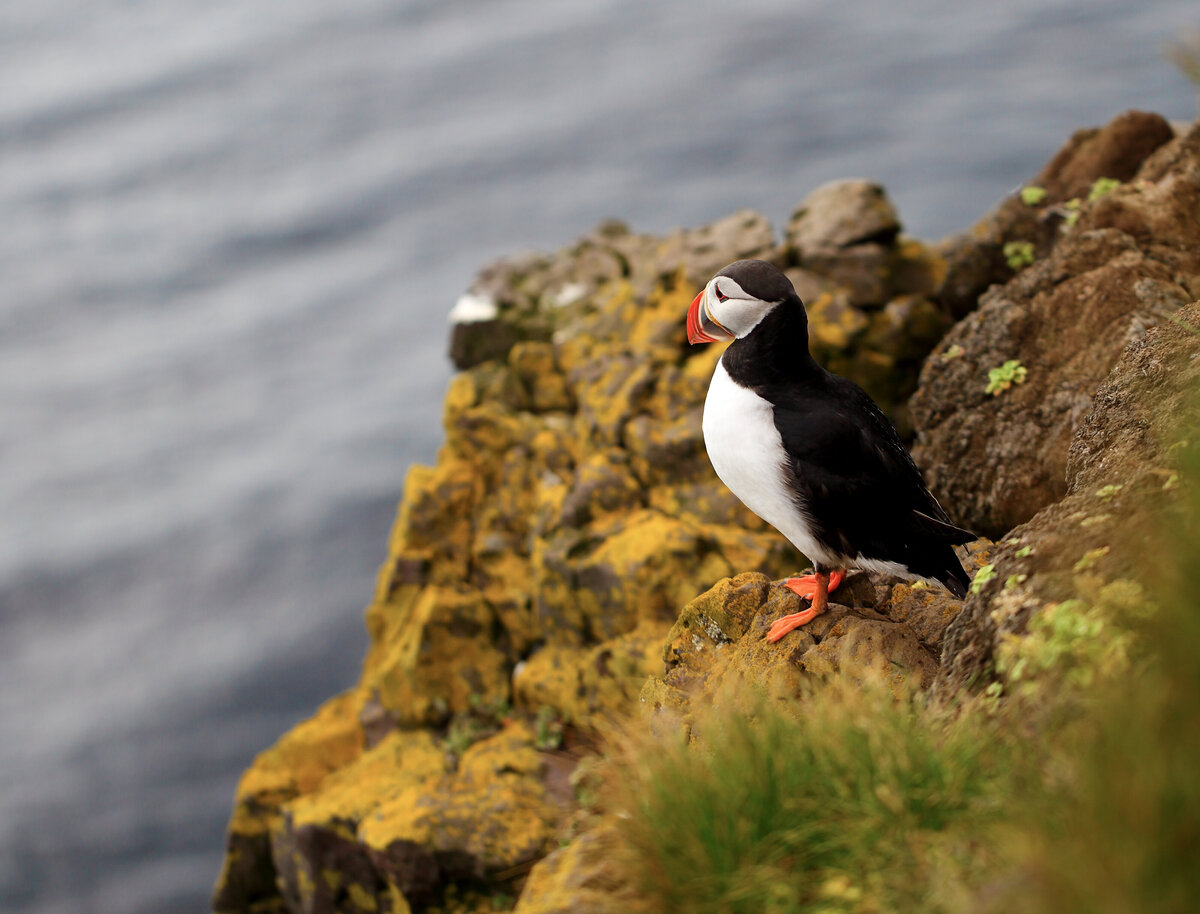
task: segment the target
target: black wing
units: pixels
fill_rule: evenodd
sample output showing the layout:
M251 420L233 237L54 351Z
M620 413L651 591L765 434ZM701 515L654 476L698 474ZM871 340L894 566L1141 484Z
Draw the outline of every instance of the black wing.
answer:
M817 383L820 389L778 389L771 392L776 425L790 459L797 494L807 507L818 537L842 554L897 562L916 574L942 581L952 591L961 597L969 580L950 546L975 540L974 534L955 526L926 487L919 471L891 423L864 391L848 379L826 373Z

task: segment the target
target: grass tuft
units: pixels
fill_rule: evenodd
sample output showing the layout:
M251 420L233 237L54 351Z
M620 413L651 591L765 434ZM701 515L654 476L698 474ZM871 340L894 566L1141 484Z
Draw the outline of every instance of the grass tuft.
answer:
M731 914L770 912L948 909L946 899L959 896L982 859L977 838L997 818L993 800L1002 793L994 782L1008 766L997 764L999 747L982 715L940 716L911 700L897 701L885 685L868 679L856 688L829 682L794 707L741 696L697 720L693 746L681 738L640 748L621 770L622 830L630 853L626 865L645 897L647 910Z

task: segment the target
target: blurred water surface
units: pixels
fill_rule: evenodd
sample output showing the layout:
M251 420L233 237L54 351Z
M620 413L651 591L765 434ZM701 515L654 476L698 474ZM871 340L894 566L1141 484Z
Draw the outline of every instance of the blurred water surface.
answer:
M551 2L547 0L121 2L45 1L0 4L0 827L0 908L11 913L204 911L238 772L283 731L354 680L366 642L361 620L407 464L433 459L445 380L445 313L485 259L530 246L558 247L609 215L651 232L704 222L749 205L780 223L809 188L835 176L884 180L910 232L930 238L964 227L1035 170L1074 128L1137 106L1188 119L1196 114L1193 91L1160 57L1161 43L1197 18L1193 0L1093 0L980 4L741 0Z

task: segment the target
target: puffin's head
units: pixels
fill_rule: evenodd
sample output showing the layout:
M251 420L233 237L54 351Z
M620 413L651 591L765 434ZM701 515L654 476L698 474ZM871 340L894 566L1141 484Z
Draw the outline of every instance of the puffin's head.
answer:
M762 260L739 260L720 270L692 302L687 314L687 330L689 343L714 342L746 337L774 308L793 298L799 304L794 288L785 275L774 266Z

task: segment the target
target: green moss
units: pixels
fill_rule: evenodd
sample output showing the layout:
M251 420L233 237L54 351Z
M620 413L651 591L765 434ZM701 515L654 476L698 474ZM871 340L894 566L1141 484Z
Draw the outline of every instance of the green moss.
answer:
M535 738L534 743L537 748L543 750L551 750L559 748L562 744L564 724L561 715L553 708L543 705L538 712L535 724Z
M1073 570L1077 573L1087 571L1093 568L1099 560L1108 555L1111 550L1111 546L1103 546L1088 551L1075 563Z
M1132 580L1116 580L1098 589L1088 606L1068 609L1073 614L1103 613L1100 641L1126 626L1129 652L1117 675L1088 693L1087 713L1069 718L1054 733L1053 763L1018 800L1022 811L1016 824L1022 850L1009 887L996 898L993 909L1041 914L1162 914L1192 910L1200 892L1200 870L1194 863L1200 830L1200 664L1200 543L1193 534L1200 517L1200 491L1186 485L1176 515L1157 543L1149 544L1144 557L1151 592ZM1190 480L1200 480L1200 461L1180 473ZM1070 650L1073 658L1090 649L1085 638Z

